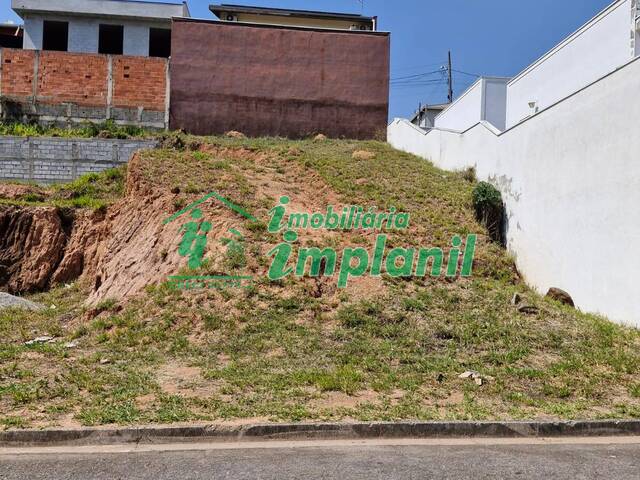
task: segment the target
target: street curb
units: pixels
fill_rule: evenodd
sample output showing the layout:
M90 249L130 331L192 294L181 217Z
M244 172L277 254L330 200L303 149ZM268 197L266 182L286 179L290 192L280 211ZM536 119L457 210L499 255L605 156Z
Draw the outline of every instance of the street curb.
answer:
M337 440L450 438L520 438L625 436L640 435L640 421L632 420L614 421L583 421L549 422L521 421L515 422L395 422L262 424L235 426L220 425L150 426L111 428L58 429L44 430L11 430L0 432L0 447L90 445L155 444L189 442L236 442L280 440Z

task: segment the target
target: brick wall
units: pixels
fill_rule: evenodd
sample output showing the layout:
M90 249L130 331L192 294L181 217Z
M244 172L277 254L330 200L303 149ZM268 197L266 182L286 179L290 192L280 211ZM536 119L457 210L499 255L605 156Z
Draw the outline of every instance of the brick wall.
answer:
M38 101L45 103L54 104L66 102L89 106L107 106L107 90L108 58L104 55L79 54L41 51L39 55L38 78L38 87L37 91Z
M34 181L38 183L47 183L68 182L84 174L98 172L127 163L135 152L141 149L157 147L157 141L129 139L125 140L109 139L75 139L40 137L0 137L0 180Z
M33 85L34 67L35 51L25 50L1 49L1 75L0 94L10 97L25 97L33 94Z
M214 134L236 129L250 136L270 135L292 137L303 137L315 133L323 133L332 137L371 138L385 135L388 117L390 40L388 34L380 32L358 32L251 25L228 22L212 22L189 19L174 19L172 31L171 84L171 129L183 128L195 134Z
M112 119L120 123L162 128L167 126L166 96L167 86L167 59L59 52L0 49L0 94L5 100L1 115L18 120L36 120L46 123L70 124L89 120L98 122ZM38 75L34 89L34 75Z
M166 95L166 61L155 58L117 56L113 58L113 79L114 83L113 98L113 106L128 107L136 107L140 106L152 110L164 111Z

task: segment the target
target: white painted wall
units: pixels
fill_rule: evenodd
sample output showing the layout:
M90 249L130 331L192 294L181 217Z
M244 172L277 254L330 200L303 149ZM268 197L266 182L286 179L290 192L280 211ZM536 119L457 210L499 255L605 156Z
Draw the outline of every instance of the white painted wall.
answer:
M635 33L634 36L634 50L635 56L640 56L640 0L632 0L632 2L635 2L634 9L635 7L634 22Z
M640 268L640 253L635 249L640 242L640 136L636 130L640 113L640 58L511 129L501 133L482 121L464 133L440 130L423 131L405 120L394 120L388 128L388 140L394 147L423 157L450 171L474 166L480 179L489 180L501 190L508 210L508 246L527 282L543 294L551 287L559 287L569 292L581 310L603 314L616 321L640 326L640 282L636 279Z
M498 78L484 78L485 88L485 93L483 111L484 109L483 120L487 121L497 128L502 131L506 129L506 117L507 89L508 79Z
M435 119L435 127L440 128L458 130L462 131L478 123L482 118L483 86L481 79L479 79L449 106L438 115Z
M493 77L484 77L479 79L471 86L456 100L435 118L435 128L463 131L484 120L489 122L500 130L504 130L505 126L506 98L506 86L509 79Z
M618 0L517 76L508 84L507 99L507 129L536 112L529 107L529 102L536 102L539 109L544 109L628 62L635 55L632 46L632 26L635 7L634 0Z

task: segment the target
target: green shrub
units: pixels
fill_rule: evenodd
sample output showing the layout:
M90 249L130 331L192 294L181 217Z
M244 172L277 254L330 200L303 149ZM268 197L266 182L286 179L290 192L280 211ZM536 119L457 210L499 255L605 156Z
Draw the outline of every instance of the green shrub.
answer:
M471 183L474 183L476 180L476 172L474 167L469 167L462 172L462 178Z
M479 182L473 190L473 204L478 221L487 228L490 237L495 241L505 246L504 230L503 227L505 216L505 209L501 194L494 186L486 182Z

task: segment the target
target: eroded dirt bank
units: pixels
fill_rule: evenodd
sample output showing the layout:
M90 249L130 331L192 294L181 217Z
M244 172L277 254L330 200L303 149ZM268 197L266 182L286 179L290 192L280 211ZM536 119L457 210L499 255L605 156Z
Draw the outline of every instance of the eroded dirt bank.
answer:
M129 164L124 197L107 208L94 210L66 209L49 206L0 206L0 288L15 294L43 291L57 284L80 280L89 290L88 304L95 304L107 299L125 300L150 285L160 283L184 269L187 261L177 253L184 218L165 224L164 220L186 205L216 188L237 201L248 201L263 221L267 216L267 211L283 195L291 195L290 207L299 211L314 211L339 202L338 195L316 176L293 165L287 167L292 177L303 176L308 183L293 184L279 174L270 172L272 159L268 155L243 149L229 149L204 146L197 153L217 160L213 164L213 176L196 189L191 181L180 181L181 172L165 173L166 165L155 164L140 156L135 156ZM208 274L225 274L224 258L226 249L224 240L232 229L240 228L245 219L213 199L199 206L205 217L213 222L213 230L209 233L205 258L208 262ZM248 245L253 255L249 256L246 267L253 273L266 274L265 263L260 261L279 239L268 239L253 235ZM322 242L321 236L338 245L353 240L351 234L336 236L335 232L311 233L308 242ZM367 278L353 282L353 288L374 292L382 287L380 280ZM328 285L315 285L320 291L335 290L328 280L317 280ZM15 199L28 192L5 192L5 199L12 193ZM185 175L198 176L197 172L188 171Z

